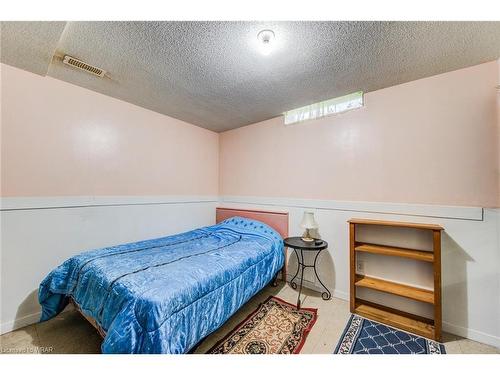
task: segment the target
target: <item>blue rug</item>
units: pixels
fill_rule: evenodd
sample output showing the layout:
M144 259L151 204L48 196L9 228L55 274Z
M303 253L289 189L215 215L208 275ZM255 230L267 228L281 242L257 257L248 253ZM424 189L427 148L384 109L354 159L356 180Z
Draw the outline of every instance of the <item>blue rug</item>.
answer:
M386 325L369 320L356 315L352 315L335 349L334 354L446 354L444 346L436 341L431 340L390 327Z

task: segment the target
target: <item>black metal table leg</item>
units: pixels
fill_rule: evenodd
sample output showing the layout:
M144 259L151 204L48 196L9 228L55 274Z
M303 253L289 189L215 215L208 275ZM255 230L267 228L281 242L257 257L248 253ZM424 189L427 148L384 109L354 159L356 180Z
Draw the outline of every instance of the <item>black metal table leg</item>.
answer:
M331 293L328 289L323 283L320 278L317 272L316 265L317 260L321 251L318 251L315 257L313 268L317 279L322 286L326 291L324 292L322 292L322 298L323 300L327 300L331 299Z
M304 270L306 267L304 263L304 258L302 250L301 251L301 261L299 264L301 268L301 274L300 287L297 302L297 309L300 309L301 303L300 298L303 284L303 280Z
M290 284L293 289L297 289L297 285L294 281L294 280L297 276L300 270L300 265L301 263L299 259L298 252L296 249L293 249L295 254L297 258L297 270L295 274L290 281Z

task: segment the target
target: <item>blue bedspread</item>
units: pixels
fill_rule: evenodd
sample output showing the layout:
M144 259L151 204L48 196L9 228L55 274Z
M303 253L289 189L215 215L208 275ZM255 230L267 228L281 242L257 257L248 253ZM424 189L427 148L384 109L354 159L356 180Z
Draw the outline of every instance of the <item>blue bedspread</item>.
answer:
M42 306L42 322L58 314L68 302L68 297L72 297L85 314L93 318L106 333L102 346L102 353L185 353L195 346L200 340L218 328L248 300L270 282L283 265L284 259L282 239L276 231L261 222L238 217L234 217L215 225L176 235L106 248L86 252L71 258L55 269L44 279L39 288L39 301Z

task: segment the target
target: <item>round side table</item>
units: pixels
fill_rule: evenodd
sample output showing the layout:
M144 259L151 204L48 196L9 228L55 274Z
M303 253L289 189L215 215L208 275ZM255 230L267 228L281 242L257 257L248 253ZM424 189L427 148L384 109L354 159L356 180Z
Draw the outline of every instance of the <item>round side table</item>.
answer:
M317 279L321 285L325 290L322 294L322 298L328 301L331 297L331 293L321 280L317 272L316 266L318 257L322 250L326 249L329 245L326 241L318 239L314 239L314 241L308 242L302 240L301 237L289 237L284 240L284 246L293 249L297 259L298 265L296 273L290 281L290 284L293 289L297 289L297 285L294 280L301 271L299 293L297 303L297 309L299 309L301 304L300 299L303 283L304 268L313 268ZM316 255L313 264L306 264L304 260L304 252L308 252L310 251L316 251Z

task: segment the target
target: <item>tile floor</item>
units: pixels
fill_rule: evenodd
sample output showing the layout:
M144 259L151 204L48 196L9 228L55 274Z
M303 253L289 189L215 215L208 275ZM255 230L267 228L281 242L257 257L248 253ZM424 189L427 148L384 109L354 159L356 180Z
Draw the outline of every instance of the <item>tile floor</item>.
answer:
M1 353L100 353L101 338L93 327L75 311L68 311L47 322L34 324L0 336L0 343ZM333 298L329 301L323 301L318 293L306 289L302 299L302 306L307 307L318 308L318 318L302 349L301 354L314 354L332 353L349 317L348 301ZM277 287L267 287L248 302L229 320L218 330L209 336L196 348L195 353L204 353L223 337L235 326L252 312L262 302L272 294L291 303L296 301L297 293L287 285L281 284ZM499 349L467 339L445 333L443 337L447 353L451 354L470 353L484 354L489 353L500 353Z

